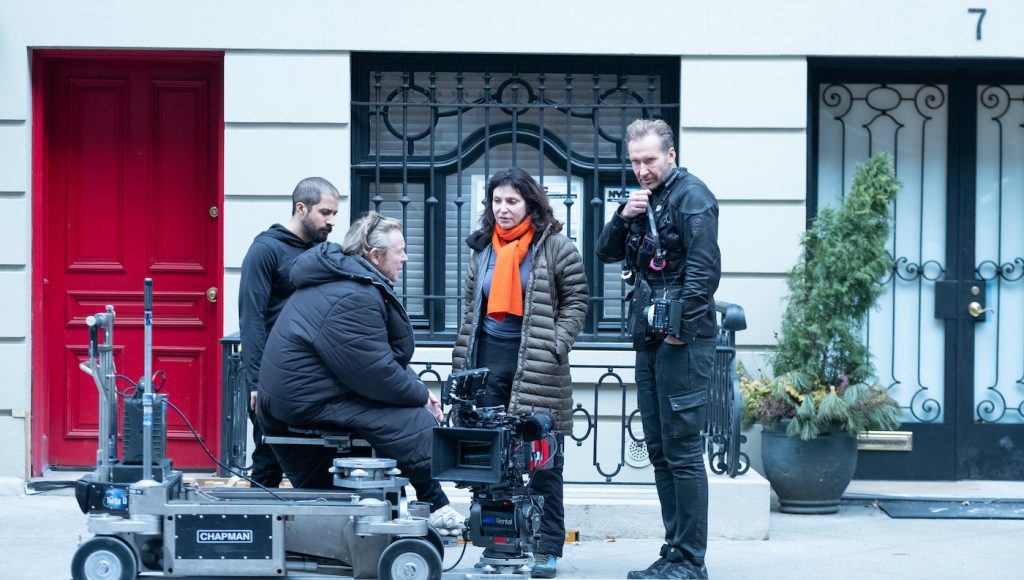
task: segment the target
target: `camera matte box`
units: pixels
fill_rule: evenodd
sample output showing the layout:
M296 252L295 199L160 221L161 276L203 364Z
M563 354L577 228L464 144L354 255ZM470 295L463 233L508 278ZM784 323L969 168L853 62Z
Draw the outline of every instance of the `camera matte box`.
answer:
M432 475L434 479L462 483L501 483L503 469L501 456L506 444L505 439L506 432L502 429L489 429L450 427L434 427L433 435Z

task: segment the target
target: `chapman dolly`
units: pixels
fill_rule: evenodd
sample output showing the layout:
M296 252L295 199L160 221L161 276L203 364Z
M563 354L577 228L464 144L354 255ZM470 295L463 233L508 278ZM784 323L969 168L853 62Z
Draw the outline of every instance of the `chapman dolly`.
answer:
M105 311L86 318L90 331L89 358L79 366L93 378L99 391L99 442L96 470L76 483L76 496L94 536L79 546L72 560L73 580L130 580L145 572L148 577L286 577L290 579L369 578L412 580L440 580L444 545L439 534L427 525L426 513L409 514L399 498L406 479L398 476L394 460L377 458L337 458L332 469L336 490L273 490L234 488L204 488L186 482L165 455L167 395L154 394L152 382L152 280L146 278L144 323L145 371L138 387L132 395L117 393L113 355L114 308L108 305ZM117 459L117 396L125 396L122 458ZM346 437L327 441L344 451L352 444Z

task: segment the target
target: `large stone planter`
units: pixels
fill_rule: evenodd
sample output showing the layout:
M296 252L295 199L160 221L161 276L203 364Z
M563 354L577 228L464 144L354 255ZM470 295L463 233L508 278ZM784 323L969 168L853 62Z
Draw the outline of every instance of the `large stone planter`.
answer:
M779 498L781 511L785 513L804 514L829 514L838 512L841 497L854 475L857 461L857 438L844 434L821 435L808 441L786 435L784 427L764 430L762 434L762 461L766 478Z

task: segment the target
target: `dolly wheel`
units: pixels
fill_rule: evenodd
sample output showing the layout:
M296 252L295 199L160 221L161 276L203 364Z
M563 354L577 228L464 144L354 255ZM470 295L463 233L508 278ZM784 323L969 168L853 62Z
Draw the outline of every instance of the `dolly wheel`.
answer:
M117 538L106 536L97 536L82 544L77 550L72 561L71 568L73 580L135 580L138 573L138 566L133 551L124 542Z
M378 576L380 580L440 580L442 573L442 563L441 558L437 551L428 541L418 538L403 538L392 543L383 551L378 564Z
M438 531L432 527L428 527L428 531L427 535L424 539L432 545L441 557L442 562L444 561L445 549L444 541Z

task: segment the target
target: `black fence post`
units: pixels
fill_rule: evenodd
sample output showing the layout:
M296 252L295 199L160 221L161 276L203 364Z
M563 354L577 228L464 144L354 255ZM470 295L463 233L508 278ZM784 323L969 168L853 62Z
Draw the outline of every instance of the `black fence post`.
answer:
M707 423L705 433L709 467L715 474L728 474L730 478L745 473L749 468L749 457L741 449L741 444L746 441L746 436L741 433L742 413L742 402L736 365L736 332L746 328L745 313L741 306L726 302L716 301L716 310L720 316L719 331L707 412Z
M217 469L218 477L229 477L234 474L227 470L242 472L245 466L248 417L249 394L244 381L244 369L239 332L222 337L222 388L221 401L222 405L220 463Z

